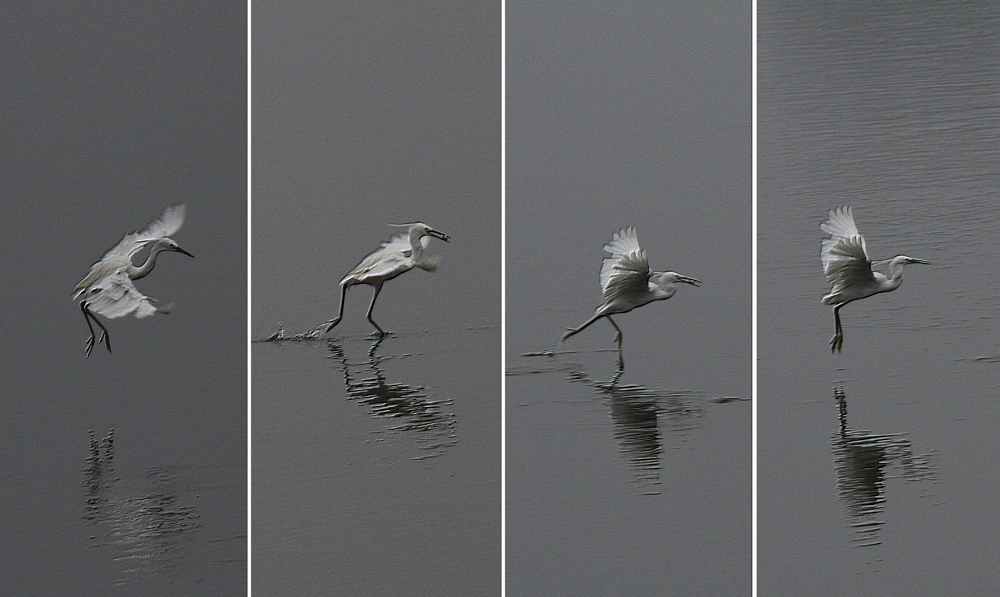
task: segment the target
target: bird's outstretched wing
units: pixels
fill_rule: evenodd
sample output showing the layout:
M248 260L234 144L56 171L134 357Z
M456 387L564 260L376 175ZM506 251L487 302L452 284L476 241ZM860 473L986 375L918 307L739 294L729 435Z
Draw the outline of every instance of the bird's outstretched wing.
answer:
M159 238L168 237L176 233L184 223L186 208L184 204L175 204L166 207L157 218L153 219L143 230L127 234L113 247L104 254L102 260L112 257L125 256L130 258L143 247Z
M134 312L137 319L152 315L159 310L152 305L153 300L139 292L123 270L104 278L89 288L83 299L89 310L109 318L117 318Z
M823 239L821 254L824 270L827 268L827 263L831 256L830 250L842 239L857 239L853 244L859 245L862 253L867 257L865 240L858 230L853 219L852 211L850 206L842 206L829 211L828 218L821 226L821 230L831 235L829 239Z
M823 268L829 283L835 288L855 282L872 281L874 277L871 267L871 261L866 251L865 240L857 230L850 206L843 206L829 211L828 220L821 225L822 230L832 236L822 241L821 258Z
M646 252L640 248L634 227L628 227L615 233L610 243L604 245L604 250L611 253L611 257L605 258L602 264L600 279L604 298L609 299L631 290L644 290L648 287L649 267Z

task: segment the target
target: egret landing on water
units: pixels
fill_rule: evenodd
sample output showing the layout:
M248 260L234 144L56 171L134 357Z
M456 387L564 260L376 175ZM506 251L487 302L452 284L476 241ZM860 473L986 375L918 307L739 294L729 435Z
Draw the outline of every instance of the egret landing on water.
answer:
M177 204L165 208L159 217L150 222L144 230L127 234L97 262L92 265L88 274L74 289L73 300L82 298L81 307L91 333L86 343L86 352L88 358L95 343L95 335L91 321L97 324L102 331L101 341L105 343L107 350L111 352L108 330L96 317L95 313L110 318L117 318L134 312L137 318L147 317L155 313L169 313L172 309L172 303L159 309L151 304L156 300L141 294L131 281L144 277L154 268L157 256L161 251L175 251L193 257L190 253L179 247L169 236L177 232L183 224L185 213L185 205ZM132 259L142 248L150 246L147 258L141 266L133 266Z
M430 236L447 242L450 238L445 234L435 230L422 223L391 226L408 228L407 232L397 235L363 260L360 264L340 281L342 292L338 317L330 321L326 331L328 332L340 322L342 318L346 293L349 287L358 284L367 284L375 287L367 313L367 319L378 331L379 336L387 333L372 319L372 310L384 282L398 276L415 267L430 271L436 270L440 261L440 256L427 257L422 253L430 245Z
M833 312L835 316L835 334L830 342L831 352L840 352L843 341L843 334L839 312L840 308L853 301L897 289L902 281L903 266L907 264L926 264L930 262L901 255L875 263L880 265L888 263L890 277L872 270L873 263L866 252L865 241L857 230L850 206L830 210L827 221L821 224L821 229L832 236L822 241L821 258L824 272L833 289L821 301L826 305L834 305Z
M666 300L676 293L676 281L698 286L701 281L672 272L659 273L650 271L646 252L640 248L634 228L628 227L615 233L610 243L602 248L612 256L604 259L600 276L600 280L603 292L603 303L591 318L578 328L569 328L562 341L578 333L602 317L606 317L617 331L615 338L620 351L622 346L622 331L611 318L612 314L624 313L656 300Z

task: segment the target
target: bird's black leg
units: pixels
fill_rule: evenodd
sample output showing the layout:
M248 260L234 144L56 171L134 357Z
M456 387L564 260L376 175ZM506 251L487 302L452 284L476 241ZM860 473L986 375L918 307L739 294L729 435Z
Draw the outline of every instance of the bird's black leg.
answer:
M611 318L610 316L607 316L608 321L615 327L616 331L615 341L617 342L619 351L620 352L622 348L622 340L623 336L622 332L615 322Z
M561 341L565 341L570 337L580 332L587 327L602 317L604 315L595 315L592 317L583 324L577 328L567 328L567 333L562 337Z
M838 352L841 350L843 341L843 334L841 322L839 315L839 309L847 303L841 303L834 307L833 311L835 316L835 334L831 340L831 352Z
M87 342L86 350L88 359L94 345L95 337L96 337L90 322L91 319L99 326L102 331L102 335L99 341L104 341L109 354L111 351L109 334L106 328L87 307L85 302L81 302L81 308L85 316L91 335Z
M95 342L96 337L92 327L85 303L81 301L81 310L85 317L86 322L90 331L90 336L86 342L85 348L86 352L86 357L89 358L91 352Z
M367 318L372 325L377 329L379 334L384 335L387 333L374 321L371 314L377 297L380 292L382 286L383 285L379 284L374 286L374 291L372 299L367 312Z
M338 316L330 322L326 330L328 332L334 327L341 321L343 312L345 299L347 290L349 286L345 284L342 287L342 291L339 310Z

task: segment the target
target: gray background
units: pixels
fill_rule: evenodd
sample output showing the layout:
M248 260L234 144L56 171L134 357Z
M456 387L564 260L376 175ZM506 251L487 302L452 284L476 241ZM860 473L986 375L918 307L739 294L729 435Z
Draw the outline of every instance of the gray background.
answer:
M997 492L997 303L1000 272L996 266L998 217L998 106L1000 11L995 5L955 2L824 3L784 1L761 3L759 18L759 426L758 461L759 595L995 594L1000 584L994 560L1000 499ZM835 329L831 308L819 303L829 289L820 267L821 224L831 207L852 204L857 225L875 260L903 253L932 263L908 266L898 290L849 304L840 311L845 335L842 353L831 356L828 343ZM841 418L833 388L845 394L846 414Z
M45 3L5 2L0 23L2 78L0 85L0 190L4 212L1 238L6 295L0 327L4 343L0 373L3 401L0 430L6 445L0 485L4 499L0 523L0 592L11 595L104 594L118 587L127 594L243 595L246 589L246 10L240 3L208 2L186 4L131 2ZM111 333L113 355L98 345L88 360L83 350L88 328L70 293L92 264L126 232L141 229L169 203L187 202L187 222L174 238L197 258L172 253L161 255L154 271L136 284L144 294L178 304L171 316L104 320ZM101 472L88 468L88 429L100 440L114 428L114 445L101 451Z
M409 595L497 595L501 578L500 300L501 242L501 37L500 2L442 3L427 2L310 3L256 2L253 6L253 338L268 336L283 326L286 337L306 333L337 314L340 278L398 230L387 225L421 221L452 236L450 244L434 239L428 252L443 257L438 272L414 270L386 283L374 311L375 320L394 333L375 346L365 316L372 288L362 285L349 291L342 323L311 341L253 344L253 586L262 595L342 593Z
M507 413L507 586L509 595L746 594L751 591L751 284L752 278L751 3L711 2L654 3L507 2ZM624 333L624 372L614 385L613 327L602 320L558 347L564 328L583 323L598 303L602 247L619 228L633 224L655 270L673 270L704 281L700 289L683 284L674 297L615 318ZM557 349L555 356L521 356Z

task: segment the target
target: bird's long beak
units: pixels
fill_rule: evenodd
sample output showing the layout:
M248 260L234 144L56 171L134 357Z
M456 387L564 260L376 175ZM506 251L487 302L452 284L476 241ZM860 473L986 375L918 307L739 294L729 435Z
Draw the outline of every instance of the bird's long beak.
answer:
M913 258L909 258L907 263L922 264L930 264L930 262L925 260Z
M678 281L690 284L698 287L701 283L699 280L692 278L684 276L678 275L677 278Z
M177 253L178 252L182 253L190 257L195 258L192 254L185 250L179 247L177 247L174 249Z
M428 229L426 234L433 236L446 242L450 241L449 240L449 236L441 232L432 229Z

